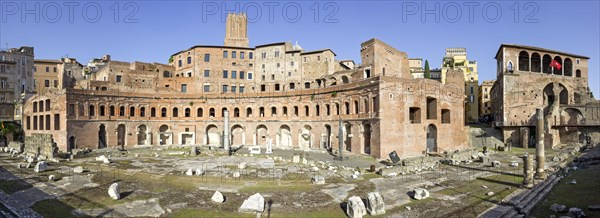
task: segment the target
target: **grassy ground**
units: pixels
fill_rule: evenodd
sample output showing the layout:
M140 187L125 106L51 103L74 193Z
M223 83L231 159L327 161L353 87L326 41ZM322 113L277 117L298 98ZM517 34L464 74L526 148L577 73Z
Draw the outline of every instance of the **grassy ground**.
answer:
M28 189L32 187L30 184L21 180L0 180L0 190L8 194L12 194L19 191Z
M38 202L37 203L33 205L32 209L42 216L43 217L62 217L60 218L77 217L70 212L75 209L71 207L70 206L65 204L59 200L52 199L50 200L46 200ZM77 216L80 217L87 217L85 216Z
M476 216L488 208L499 202L519 187L522 182L522 178L518 176L508 175L495 175L491 176L478 178L470 182L458 181L448 181L441 184L443 186L449 187L436 193L439 194L457 197L460 203L459 205L448 205L449 210L445 211L444 217L474 217ZM436 200L425 204L439 205L442 200ZM494 192L494 194L490 196L487 195L488 192ZM482 186L487 186L487 189Z
M559 181L559 182L548 195L534 210L531 215L537 217L548 217L551 215L555 215L558 217L567 215L564 213L555 213L549 209L551 204L559 204L566 205L568 208L575 207L583 209L587 217L600 217L600 211L591 211L586 208L590 205L600 204L600 165L593 165L586 169L580 169L573 172ZM576 180L577 184L570 184L571 180Z

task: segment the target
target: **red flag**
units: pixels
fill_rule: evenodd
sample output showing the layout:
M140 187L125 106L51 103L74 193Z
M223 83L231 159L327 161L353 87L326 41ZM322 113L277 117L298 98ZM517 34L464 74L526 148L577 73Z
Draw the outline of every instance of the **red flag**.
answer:
M558 61L554 60L552 60L550 64L550 67L553 67L559 70L561 70L562 66L561 65Z

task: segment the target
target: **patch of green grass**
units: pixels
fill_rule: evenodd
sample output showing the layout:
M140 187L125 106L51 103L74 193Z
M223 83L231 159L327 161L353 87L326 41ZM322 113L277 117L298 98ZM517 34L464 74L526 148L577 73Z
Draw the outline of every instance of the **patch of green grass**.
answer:
M466 216L464 217L476 216L491 206L499 202L511 193L515 191L522 183L522 177L518 176L500 174L486 177L480 177L472 181L455 181L441 183L445 186L450 185L451 187L435 193L452 196L462 196L460 200L462 206L450 209L446 215L450 217L457 217ZM490 196L486 195L489 192L494 192L494 194ZM481 186L488 186L487 190Z
M192 217L227 217L250 218L255 218L256 216L255 214L245 213L229 212L225 211L211 210L197 209L185 208L187 209L182 209L176 210L172 213L171 214L167 214L166 217L179 217L183 218Z
M586 208L590 205L600 204L599 198L600 194L600 165L594 165L586 169L581 169L574 171L569 175L560 180L543 201L539 203L537 207L532 212L532 216L539 217L548 217L551 215L555 215L558 217L567 215L565 213L557 214L550 210L549 209L551 204L561 204L567 206L568 208L575 207L582 209L587 217L600 217L600 211L591 211ZM577 184L570 184L571 180L576 180Z
M58 200L54 199L49 199L51 200L46 200L40 201L36 203L32 206L32 209L43 217L61 217L65 218L70 217L83 217L81 216L75 216L70 212L74 210L74 208Z
M32 187L34 187L33 186L24 181L20 180L0 180L0 190L4 191L5 193L9 194L9 195L19 191L28 189Z

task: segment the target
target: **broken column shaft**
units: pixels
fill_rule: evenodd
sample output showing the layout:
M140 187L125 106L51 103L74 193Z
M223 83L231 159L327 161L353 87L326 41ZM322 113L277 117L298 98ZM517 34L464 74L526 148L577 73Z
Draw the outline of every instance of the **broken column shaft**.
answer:
M529 188L533 187L533 179L534 167L533 156L529 155L530 154L525 154L525 156L523 156L523 165L524 173L523 186Z
M536 148L536 157L537 163L536 174L536 178L541 179L546 179L546 175L544 171L545 166L545 162L544 139L544 134L545 130L544 125L543 108L537 108L536 111L536 123L537 121L536 132L537 139Z
M229 130L229 114L227 110L225 110L224 113L224 124L223 145L225 150L228 151L230 150L230 146L229 139L230 141Z

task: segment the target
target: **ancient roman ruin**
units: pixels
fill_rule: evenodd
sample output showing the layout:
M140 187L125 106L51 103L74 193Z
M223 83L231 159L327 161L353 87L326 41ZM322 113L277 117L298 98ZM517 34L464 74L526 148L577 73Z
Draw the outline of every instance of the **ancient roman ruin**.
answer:
M501 44L496 54L496 79L479 83L477 62L467 59L466 48L446 48L441 69L423 69L421 58L409 58L408 54L376 38L369 39L356 46L361 61L338 60L335 52L328 48L306 52L298 43L280 42L250 46L247 15L231 13L226 16L224 45L196 45L170 54L167 63L125 62L113 60L109 54L82 64L74 58L65 57L58 60L34 59L32 46L0 52L0 64L2 133L0 139L0 217L246 217L493 217L600 216L599 206L587 197L599 190L600 142L600 101L595 99L589 87L588 56L523 45ZM565 201L561 193L578 195L582 202Z

